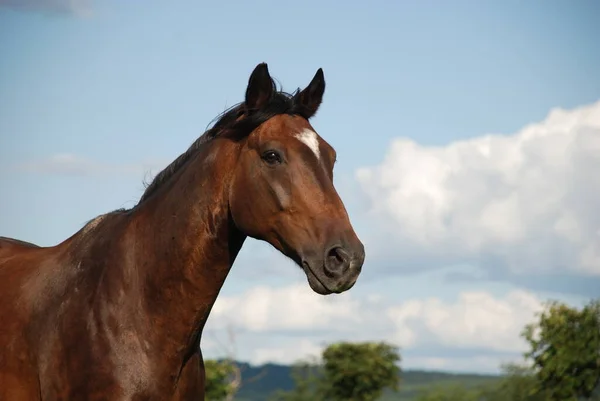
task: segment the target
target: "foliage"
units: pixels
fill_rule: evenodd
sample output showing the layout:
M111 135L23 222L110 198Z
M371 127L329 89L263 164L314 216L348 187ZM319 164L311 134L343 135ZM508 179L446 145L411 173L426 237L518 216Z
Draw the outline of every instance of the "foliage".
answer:
M580 310L555 301L549 303L544 311L538 315L539 321L526 326L522 334L531 346L531 351L526 353L526 357L531 358L539 384L539 390L549 391L552 400L576 400L580 398L590 398L600 382L600 301L593 301Z
M275 394L271 401L318 401L322 400L335 401L371 401L376 400L382 396L384 389L388 388L394 390L398 390L400 368L396 365L400 360L400 356L396 347L383 343L352 343L342 342L328 346L322 353L323 365L302 363L295 366L293 372L295 387L292 391L285 392L281 391Z
M399 387L399 379L400 369L397 364L401 360L397 347L382 342L378 343L367 342L363 343L354 343L342 342L336 344L332 344L323 351L323 384L322 388L323 394L327 400L343 401L347 400L360 401L372 401L381 397L384 389L389 388L397 391Z
M229 381L229 379L234 372L235 368L233 363L226 361L207 360L204 362L206 375L205 386L205 397L207 401L222 401L227 399L227 398L234 390Z

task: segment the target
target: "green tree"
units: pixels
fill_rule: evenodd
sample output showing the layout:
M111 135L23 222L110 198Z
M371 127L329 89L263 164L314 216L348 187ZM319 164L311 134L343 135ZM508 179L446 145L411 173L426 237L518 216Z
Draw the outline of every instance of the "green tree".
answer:
M548 391L553 400L575 400L579 398L590 399L600 382L600 301L592 301L580 310L558 302L550 302L542 313L538 314L539 321L526 326L522 334L531 346L531 350L525 354L526 358L531 358L540 389Z
M236 368L232 362L211 360L207 360L204 362L206 375L205 386L205 397L207 401L222 401L227 399L234 389L231 385L230 380L231 375L234 374Z
M384 389L389 388L397 391L399 386L399 379L400 369L397 365L401 359L397 347L382 342L378 343L367 342L363 343L354 343L342 342L336 344L332 344L323 351L323 373L321 390L325 399L335 401L373 401L381 397Z

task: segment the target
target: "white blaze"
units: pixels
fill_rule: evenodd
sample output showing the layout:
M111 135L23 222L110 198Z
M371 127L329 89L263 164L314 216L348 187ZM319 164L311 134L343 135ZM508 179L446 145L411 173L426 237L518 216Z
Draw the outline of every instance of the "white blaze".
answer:
M319 144L317 134L313 131L309 129L304 129L299 133L294 136L302 142L311 149L318 159L320 159L320 155Z

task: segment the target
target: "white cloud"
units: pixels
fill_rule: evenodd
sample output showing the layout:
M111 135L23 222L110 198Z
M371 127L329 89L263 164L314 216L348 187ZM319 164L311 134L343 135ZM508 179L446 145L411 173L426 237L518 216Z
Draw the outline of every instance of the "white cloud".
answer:
M438 147L422 146L409 139L397 139L392 143L387 155L379 166L357 170L357 178L370 201L372 216L378 217L387 230L385 247L398 249L405 258L397 264L416 259L435 261L475 263L485 268L505 268L513 272L569 271L583 274L600 276L600 143L600 102L572 110L553 110L544 121L527 126L514 135L487 135ZM384 238L372 238L372 248Z
M261 332L277 330L307 330L328 328L338 323L351 324L357 324L359 319L354 313L359 306L358 302L352 299L351 294L345 294L336 297L332 296L324 297L311 291L306 283L277 288L261 286L250 289L241 296L233 297L219 296L211 312L211 323L213 319L217 324L228 324L228 317L234 319L234 324L252 331Z
M285 346L281 347L272 347L267 344L263 347L259 347L253 350L253 363L258 364L270 363L291 364L295 363L301 360L308 360L313 358L317 358L323 348L313 341L305 339L299 339Z
M439 368L494 371L508 359L519 360L525 345L520 336L521 329L534 319L534 315L542 306L541 300L527 291L515 290L498 297L483 291L467 291L459 293L454 301L449 302L435 297L425 298L412 298L396 304L390 304L375 296L358 297L351 292L338 296L322 297L314 293L304 284L279 287L257 287L235 296L219 296L207 323L207 332L213 332L227 326L239 332L237 348L243 351L235 357L255 363L275 362L288 363L319 355L322 347L329 343L343 340L354 341L389 341L401 347L403 358L402 365L414 368ZM212 343L208 338L203 347L211 356Z
M165 166L165 162L152 161L134 164L112 164L99 162L88 159L70 153L54 154L46 159L21 164L16 168L23 171L45 174L68 175L86 176L93 175L116 174L123 174L146 175L151 171L157 172Z
M388 309L387 315L394 322L396 329L394 337L398 343L406 347L411 347L431 344L457 348L478 348L504 352L521 352L525 350L525 344L520 338L520 333L524 326L532 321L535 313L541 310L543 303L533 295L525 291L516 290L499 299L483 291L461 293L455 303L448 303L436 298L422 299L415 299Z

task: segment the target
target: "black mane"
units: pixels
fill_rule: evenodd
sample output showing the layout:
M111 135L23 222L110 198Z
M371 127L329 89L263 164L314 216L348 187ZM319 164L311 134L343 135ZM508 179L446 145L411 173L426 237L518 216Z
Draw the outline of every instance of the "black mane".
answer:
M155 176L153 180L146 188L138 203L142 203L150 197L181 168L187 163L202 145L218 137L226 137L233 140L240 140L246 137L260 125L275 116L284 114L301 116L307 119L310 117L310 111L305 109L298 100L299 89L292 94L277 90L275 83L273 82L274 93L269 102L262 109L249 110L243 101L233 106L215 118L213 127L208 129L182 154Z

